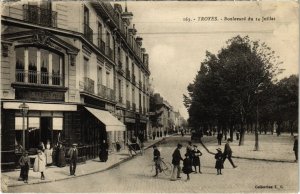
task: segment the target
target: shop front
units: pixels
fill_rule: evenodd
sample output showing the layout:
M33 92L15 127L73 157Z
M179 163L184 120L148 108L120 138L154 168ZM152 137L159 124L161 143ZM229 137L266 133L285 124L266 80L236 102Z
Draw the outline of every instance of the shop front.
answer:
M21 153L23 148L29 152L29 154L35 154L38 147L42 144L45 146L49 143L51 147L55 146L60 140L61 134L64 129L64 112L73 112L77 110L77 106L75 105L64 104L46 103L22 102L3 102L2 105L2 134L1 138L2 142L2 158L1 163L3 168L13 168L17 166L17 161ZM20 105L25 103L28 107L28 111L25 116L20 110Z

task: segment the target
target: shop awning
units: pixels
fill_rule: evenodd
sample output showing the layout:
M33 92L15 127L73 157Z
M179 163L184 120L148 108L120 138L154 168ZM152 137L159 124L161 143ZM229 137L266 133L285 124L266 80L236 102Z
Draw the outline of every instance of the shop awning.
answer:
M107 111L105 111L88 107L84 107L98 119L106 126L106 131L125 131L125 125L115 117Z

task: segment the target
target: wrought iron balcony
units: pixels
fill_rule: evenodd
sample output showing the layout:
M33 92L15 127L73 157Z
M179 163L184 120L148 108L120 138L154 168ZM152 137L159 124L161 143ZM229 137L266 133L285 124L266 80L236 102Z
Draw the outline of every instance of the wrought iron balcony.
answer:
M112 89L108 88L108 87L101 84L98 84L98 96L103 97L101 98L107 99L113 101L115 101L115 91Z
M101 38L98 38L98 47L101 51L104 55L105 53L105 43L102 39L101 41Z
M63 75L59 73L52 73L36 71L31 70L27 71L26 71L22 69L16 69L15 79L16 83L24 83L42 85L48 85L63 86Z
M83 79L84 81L82 82L83 90L83 91L94 94L95 93L94 86L94 80L91 79L87 77L84 77Z
M57 27L57 13L58 12L52 11L49 9L47 9L41 8L36 5L31 5L25 4L27 5L23 5L23 17L24 21L28 21L27 22L36 24L44 26L53 27Z
M84 24L84 36L89 40L87 41L93 42L93 31L89 26L88 24Z

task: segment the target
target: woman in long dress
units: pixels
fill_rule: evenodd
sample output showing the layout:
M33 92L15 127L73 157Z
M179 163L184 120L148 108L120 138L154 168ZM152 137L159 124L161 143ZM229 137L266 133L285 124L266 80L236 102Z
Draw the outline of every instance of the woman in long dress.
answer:
M35 172L40 172L41 174L41 180L44 180L45 178L44 171L45 173L46 165L46 158L44 153L40 150L38 150L37 157L35 159L33 170Z
M57 166L60 167L65 167L66 165L65 153L65 149L63 145L61 144L59 144L57 156Z

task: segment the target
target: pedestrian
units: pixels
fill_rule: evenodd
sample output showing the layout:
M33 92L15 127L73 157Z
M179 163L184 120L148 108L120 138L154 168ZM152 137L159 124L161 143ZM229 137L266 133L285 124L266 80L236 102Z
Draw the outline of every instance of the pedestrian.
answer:
M25 182L23 183L28 183L28 177L30 162L30 160L28 156L28 152L27 151L23 151L21 158L19 160L19 164L21 168L20 176L19 180L21 180Z
M223 136L222 132L219 132L217 136L218 144L219 145L221 145L222 140Z
M216 148L217 152L215 155L216 163L215 162L215 167L217 170L217 175L222 175L221 169L222 169L224 168L223 164L223 160L222 151L219 147L217 150Z
M229 144L231 140L230 138L226 140L228 141L227 142L224 147L223 158L223 164L227 157L230 162L233 168L236 168L237 167L233 162L231 158L232 156L232 151L230 147L230 144Z
M52 156L53 152L53 150L50 146L50 142L48 139L46 146L46 148L44 152L46 157L46 164L47 166L52 164L53 162Z
M155 173L154 177L157 177L159 172L162 172L161 165L161 160L160 151L158 150L156 145L154 145L153 148L153 160L155 163L155 168L156 172L155 170L156 174Z
M197 173L197 167L198 165L199 173L202 174L201 169L200 156L202 156L202 152L197 148L197 145L194 145L194 148L192 152L193 154L192 162L195 170L194 172Z
M106 141L107 140L103 140L102 145L101 143L99 154L99 158L101 162L106 162L108 159L108 145Z
M66 165L65 152L65 148L61 142L60 142L58 146L57 153L57 166L60 167L65 167Z
M121 148L121 145L118 140L116 143L116 151L119 152L120 152Z
M298 137L296 136L294 136L294 143L293 150L295 154L295 162L299 161L298 160Z
M44 151L45 149L45 148L44 144L41 140L38 146L38 149Z
M189 154L186 153L185 155L186 157L183 161L183 167L182 169L183 173L187 175L187 181L191 179L190 178L189 174L193 171L192 168L192 161Z
M182 138L184 136L184 132L182 128L181 132Z
M37 156L36 156L33 168L34 173L35 172L40 172L41 174L41 180L44 180L45 178L44 171L45 173L46 165L46 159L45 155L42 150L38 150L37 152Z
M156 134L157 133L153 131L152 133L153 139L154 140L155 140Z
M192 143L193 142L189 141L187 146L186 149L186 154L188 154L190 159L192 158L193 152L193 148Z
M174 151L172 155L173 172L172 173L171 180L174 181L181 178L180 175L181 168L180 167L180 161L184 159L181 156L180 150L182 147L182 145L180 144L178 144L176 149Z
M77 144L75 143L73 143L72 146L68 152L68 156L70 157L70 176L72 175L76 176L75 172L76 170L76 166L77 162L78 154Z

